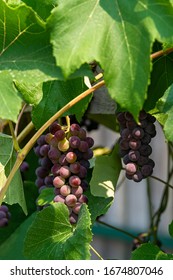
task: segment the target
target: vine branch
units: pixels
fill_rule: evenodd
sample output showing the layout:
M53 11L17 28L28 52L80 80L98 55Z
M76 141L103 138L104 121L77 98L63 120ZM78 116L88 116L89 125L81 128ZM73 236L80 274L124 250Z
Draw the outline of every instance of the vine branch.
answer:
M150 58L153 59L157 58L161 56L166 55L172 52L173 52L173 48L169 48L165 50L161 50L154 53L150 55Z
M18 152L20 151L20 149L18 141L16 137L13 125L11 121L9 120L8 122L10 130L13 140L14 149Z
M153 216L151 221L154 226L154 240L157 245L157 236L159 223L162 215L166 209L168 203L169 191L169 182L172 176L172 172L173 170L169 168L171 166L172 156L170 152L171 147L168 143L168 163L167 165L168 167L167 182L165 182L165 188L162 195L160 205L158 209Z
M98 252L90 245L89 244L90 249L97 255L99 259L104 260Z
M114 226L110 225L109 225L106 223L102 221L98 220L97 221L97 222L108 227L120 232L126 235L127 235L133 239L135 239L139 241L139 243L143 244L141 243L143 243L139 237L132 234L124 230Z
M32 121L29 123L28 124L21 132L17 137L17 140L19 144L20 144L25 137L34 129L34 123L33 125Z
M25 103L22 108L19 114L18 118L14 132L17 137L18 132L19 124L23 114L26 108L27 104Z
M153 175L150 176L150 177L161 182L162 183L167 185L168 187L173 189L173 186L171 185L167 182L166 182L163 180Z

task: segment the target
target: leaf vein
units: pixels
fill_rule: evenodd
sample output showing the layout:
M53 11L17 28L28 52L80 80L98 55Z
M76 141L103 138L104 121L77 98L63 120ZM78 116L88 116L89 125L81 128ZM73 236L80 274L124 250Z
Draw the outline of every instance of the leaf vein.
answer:
M132 57L131 53L130 46L128 39L128 37L126 31L125 22L123 18L123 15L122 15L118 1L119 0L116 0L118 12L119 14L119 16L121 20L122 29L124 34L124 37L126 44L128 55L129 64L130 68L130 72L131 80L134 80L133 69L133 64Z

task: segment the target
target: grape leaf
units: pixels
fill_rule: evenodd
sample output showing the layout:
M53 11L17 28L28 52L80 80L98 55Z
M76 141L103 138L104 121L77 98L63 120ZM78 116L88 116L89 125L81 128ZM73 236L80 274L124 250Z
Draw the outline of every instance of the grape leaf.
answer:
M17 121L17 117L21 107L22 100L19 95L13 84L13 82L10 75L7 71L4 71L0 73L0 98L1 102L0 111L0 118L5 119L9 119L14 121L15 122Z
M165 136L168 141L173 141L173 132L172 127L173 109L173 83L166 91L164 95L159 99L156 105L156 106L159 111L159 116L160 120L162 115L162 123ZM155 116L157 117L157 113Z
M69 212L66 206L61 203L57 203L46 208L38 213L26 236L24 247L24 254L27 258L32 259L55 259L60 260L64 259L66 260L75 259L73 260L90 259L89 244L92 238L92 234L90 228L91 221L90 220L90 216L88 211L86 205L83 205L81 209L77 225L75 228L69 223ZM39 229L39 235L38 232L38 227Z
M133 260L171 260L173 259L173 255L171 254L167 254L162 251L161 251L159 247L151 243L147 243L143 244L138 248L132 252L131 260L132 259Z
M82 78L78 78L70 80L69 80L65 82L63 81L53 81L45 83L44 82L43 89L43 97L39 104L33 108L32 116L32 120L36 128L38 128L42 126L46 121L64 106L74 98L85 90L86 90L86 87L84 83ZM67 112L62 115L64 116L69 115L74 113L79 121L86 110L91 97L90 95L82 100L72 107L69 106L69 108Z
M151 81L148 90L147 96L147 100L145 101L144 108L147 112L148 111L154 108L156 103L158 100L164 93L167 89L173 82L173 55L172 53L168 55L164 55L164 56L157 59L153 62L153 65L151 75Z
M120 157L118 154L118 144L116 144L111 154L109 155L105 155L97 157L95 162L95 166L93 170L92 177L90 182L91 194L95 196L103 197L107 198L110 197L114 197L114 194L116 186L122 166L121 167L121 162Z
M46 20L46 19L50 14L51 10L57 5L57 0L36 0L38 1L32 0L23 0L27 5L32 7L34 11L36 11L40 17L44 20Z
M173 43L173 35L172 31L173 21L173 8L169 1L161 0L157 2L154 0L149 1L143 0L139 1L133 0L129 1L123 0L106 0L86 0L81 3L81 0L58 1L58 7L54 9L48 21L48 25L51 29L51 39L54 54L58 66L62 68L64 76L67 77L77 69L81 64L95 60L99 63L104 71L104 76L109 93L113 99L137 118L146 97L146 93L150 74L150 52L152 45L155 40Z
M11 136L6 135L2 133L0 133L0 191L3 186L6 180L5 168L9 161L12 155L13 149L13 141Z
M173 254L167 254L161 251L160 251L157 256L156 260L173 260Z
M51 203L52 202L55 195L54 192L54 188L46 188L44 189L43 189L37 199L37 205L39 206L43 206Z
M52 48L49 41L49 31L47 31L44 23L30 7L28 7L23 3L15 7L10 6L2 0L0 0L0 28L1 32L0 43L0 80L1 90L2 104L0 113L0 117L6 119L10 119L15 122L21 106L21 100L17 95L13 82L20 82L26 88L28 88L29 94L32 89L44 81L55 79L62 78L61 71L55 64L55 60L52 54ZM38 101L38 97L35 93L35 100ZM8 109L6 108L8 103Z
M11 205L17 203L21 206L25 214L27 215L28 212L27 211L26 203L24 193L22 180L20 170L18 169L15 174L9 186L4 199L4 202ZM13 152L9 161L5 168L6 177L7 176L9 175L14 164L16 160L16 154L13 150Z
M93 225L96 219L96 218L107 213L108 210L112 204L113 200L113 198L111 197L106 198L92 195L90 192L86 192L85 194L87 195L88 199L88 206L91 216L91 220Z
M16 81L14 81L14 84L16 88L21 96L22 99L28 104L33 105L37 105L41 100L43 96L42 87L42 83L40 84L35 85L27 84Z
M25 1L19 0L8 0L5 2L8 2L8 5L12 6L16 6L22 3L23 2Z

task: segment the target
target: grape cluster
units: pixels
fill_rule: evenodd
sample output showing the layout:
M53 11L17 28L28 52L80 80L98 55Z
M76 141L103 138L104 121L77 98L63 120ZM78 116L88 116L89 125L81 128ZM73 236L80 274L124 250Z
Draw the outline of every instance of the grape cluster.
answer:
M49 127L49 131L46 135L42 135L38 140L35 150L36 155L39 156L39 162L40 166L36 169L36 173L37 177L36 182L40 192L47 187L54 187L54 191L55 195L54 199L54 203L62 202L62 203L66 204L69 210L69 219L72 224L76 224L81 205L88 202L87 196L83 193L88 187L88 183L86 179L88 170L90 166L89 160L93 157L93 152L91 148L94 144L94 140L86 135L86 129L81 128L79 124L73 123L67 131L56 122L55 122Z
M119 123L120 127L120 137L119 139L120 155L123 160L124 166L125 164L126 177L135 181L135 182L139 182L143 179L146 178L152 174L155 164L153 160L149 157L152 152L152 147L148 144L150 144L152 138L156 136L156 131L154 122L156 121L155 117L146 112L143 109L139 114L139 123L136 123L131 113L127 112L121 112L117 114L117 119Z
M1 205L0 208L0 228L3 227L7 226L9 222L9 220L11 216L11 215L7 206L5 205Z

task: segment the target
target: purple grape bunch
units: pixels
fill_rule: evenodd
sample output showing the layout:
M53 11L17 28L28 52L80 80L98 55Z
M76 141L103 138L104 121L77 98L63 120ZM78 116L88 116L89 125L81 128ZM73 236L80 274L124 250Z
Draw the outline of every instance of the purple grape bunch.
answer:
M53 187L55 195L54 199L54 203L63 203L69 208L69 219L72 224L76 223L78 219L78 215L82 204L88 202L88 198L84 193L88 187L87 174L90 167L90 160L93 156L93 152L92 148L94 144L93 138L87 136L87 131L78 124L73 123L67 131L58 122L54 122L49 128L49 132L45 135L42 135L38 140L34 151L39 158L39 166L36 170L37 179L36 180L36 184L39 190L39 194L44 189L48 187Z
M127 112L121 112L117 114L117 119L119 123L120 128L119 149L120 155L125 166L125 173L127 178L136 182L140 182L141 180L146 178L151 175L152 175L153 169L155 165L154 161L149 157L152 152L152 148L150 144L152 138L156 136L155 117L148 113L143 110L141 110L139 114L139 123L136 123L131 113Z
M5 205L1 205L0 208L0 228L7 226L9 222L9 220L11 216L11 215L7 206Z

